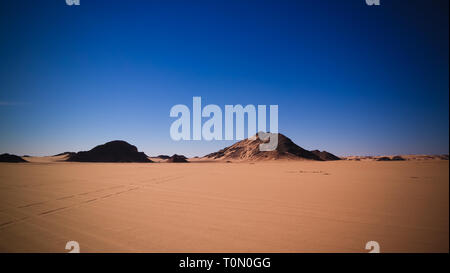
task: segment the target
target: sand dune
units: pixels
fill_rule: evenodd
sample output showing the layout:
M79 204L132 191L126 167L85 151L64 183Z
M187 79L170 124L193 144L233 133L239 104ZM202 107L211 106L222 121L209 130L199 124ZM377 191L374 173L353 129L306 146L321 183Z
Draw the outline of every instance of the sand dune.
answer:
M82 252L365 252L365 242L373 240L379 242L382 252L449 252L449 162L440 160L387 162L365 161L297 161L241 163L142 164L136 163L86 163L62 162L59 157L31 158L29 163L0 163L0 252L67 252L64 248L67 241L79 241Z

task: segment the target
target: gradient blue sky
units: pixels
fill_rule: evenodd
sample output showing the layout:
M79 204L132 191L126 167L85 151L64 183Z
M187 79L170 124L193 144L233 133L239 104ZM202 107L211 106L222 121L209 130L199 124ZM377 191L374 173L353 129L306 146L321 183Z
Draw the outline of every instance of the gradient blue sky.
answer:
M201 96L204 104L250 104L279 104L279 130L305 149L323 149L339 155L366 155L422 153L433 154L449 153L449 12L448 1L426 0L381 0L381 6L367 6L364 0L296 1L113 1L81 0L81 6L67 6L64 0L41 1L1 0L0 9L0 153L45 155L68 151L86 150L110 140L124 139L150 155L179 153L191 156L212 152L233 143L229 141L172 141L168 132L173 119L169 117L169 109L176 104L192 105L192 96Z

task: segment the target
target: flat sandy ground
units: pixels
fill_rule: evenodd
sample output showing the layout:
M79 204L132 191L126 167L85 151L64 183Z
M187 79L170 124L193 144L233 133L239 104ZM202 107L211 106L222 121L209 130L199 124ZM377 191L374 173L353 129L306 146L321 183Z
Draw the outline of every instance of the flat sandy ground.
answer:
M188 163L184 164L158 163L51 163L37 159L32 163L0 163L0 252L65 252L66 242L74 240L80 243L81 252L367 252L364 245L369 241L378 241L382 252L449 252L449 161L361 162L348 161L330 162L301 161L297 162L223 163Z

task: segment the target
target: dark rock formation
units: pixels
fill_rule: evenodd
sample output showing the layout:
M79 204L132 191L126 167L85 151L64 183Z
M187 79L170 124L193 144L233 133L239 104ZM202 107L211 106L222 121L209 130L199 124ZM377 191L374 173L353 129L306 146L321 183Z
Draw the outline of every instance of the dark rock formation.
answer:
M77 153L73 152L63 152L65 153L60 153L55 155L51 155L54 156L69 155L73 155Z
M77 154L74 152L62 152L64 153L60 153L52 156L56 156L69 155L69 156L72 155Z
M188 162L186 157L182 155L180 155L174 154L174 155L170 157L167 161L167 162L174 163L186 163Z
M390 161L392 160L388 157L381 157L377 159L375 160L377 161Z
M327 161L337 160L341 160L342 159L326 151L313 150L312 153L320 157L322 160Z
M390 160L395 161L405 161L405 159L403 157L399 156L395 156Z
M21 157L16 155L5 153L0 155L0 162L17 163L19 163L28 162Z
M97 146L89 151L83 151L73 154L69 154L67 161L84 162L153 162L149 160L146 154L142 152L138 152L136 147L124 141L116 140Z

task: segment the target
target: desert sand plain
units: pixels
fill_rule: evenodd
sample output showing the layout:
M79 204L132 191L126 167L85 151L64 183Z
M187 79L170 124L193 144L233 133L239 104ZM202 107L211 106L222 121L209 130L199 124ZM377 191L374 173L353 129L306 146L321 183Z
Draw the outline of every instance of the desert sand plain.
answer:
M65 252L66 243L73 240L79 242L81 252L367 252L364 245L369 241L378 241L382 252L449 252L449 163L445 160L383 162L346 160L319 162L315 161L237 162L196 162L176 164L164 163L93 163L59 162L60 157L28 157L29 163L0 163L0 252Z

